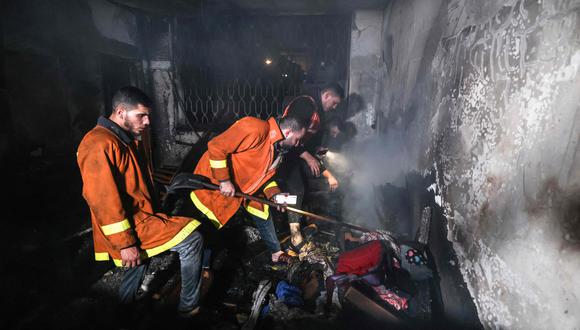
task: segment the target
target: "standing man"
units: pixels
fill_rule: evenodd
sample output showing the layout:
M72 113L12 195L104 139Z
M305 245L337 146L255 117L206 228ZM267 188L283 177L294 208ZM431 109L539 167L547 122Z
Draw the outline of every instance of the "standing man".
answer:
M295 149L286 157L286 161L281 167L278 177L287 191L298 196L296 207L300 208L302 206L308 177L317 177L321 175L326 178L331 191L336 191L339 183L331 172L323 166L321 162L315 155L323 149L322 143L324 127L331 111L335 110L341 102L344 96L344 90L337 82L323 86L319 93L298 96L289 102L284 111L283 117L291 115L306 120L309 124L307 134L304 145ZM292 212L288 217L291 236L290 250L300 257L305 243L300 228L301 216Z
M83 182L83 195L90 209L93 229L95 260L102 261L112 259L115 265L124 267L125 271L119 291L120 300L125 305L133 302L148 265L148 258L169 250L178 252L181 265L181 293L178 311L182 317L195 316L199 311L201 256L203 245L202 237L196 229L201 223L195 219L184 217L172 217L156 211L157 202L154 196L151 168L140 138L143 132L149 128L152 102L142 91L134 87L123 87L114 94L112 101L112 113L109 118L100 117L95 127L85 135L78 148L77 158Z
M219 191L209 190L195 190L191 192L190 196L196 208L200 211L219 229L226 224L241 206L245 208L255 222L263 240L271 253L272 262L290 262L290 256L281 251L268 205L234 196L236 191L251 195L258 194L270 199L280 192L278 185L272 179L286 152L299 145L301 140L305 134L305 122L290 115L277 121L273 117L265 121L257 118L247 117L240 119L224 132L208 142L208 149L202 156L195 169L194 173L210 178L211 182L220 186Z

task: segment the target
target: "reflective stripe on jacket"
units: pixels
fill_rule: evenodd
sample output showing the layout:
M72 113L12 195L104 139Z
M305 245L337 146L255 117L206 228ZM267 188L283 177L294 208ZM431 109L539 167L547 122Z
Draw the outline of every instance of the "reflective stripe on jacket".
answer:
M83 195L90 209L96 260L113 260L120 267L120 250L136 244L141 250L142 256L146 258L164 252L179 243L200 225L197 220L185 217L174 217L155 212L150 187L152 187L151 172L145 160L145 153L140 150L142 146L135 140L128 140L115 134L111 129L98 125L85 135L78 148L77 159L83 181Z
M285 138L273 117L266 121L251 117L246 117L239 120L224 132L208 142L208 149L202 156L195 169L194 173L210 178L211 182L219 185L220 181L231 180L239 191L252 195L261 190L268 199L280 192L278 186L270 180L276 172L276 168L270 168L273 162L275 143ZM224 225L236 212L244 200L238 197L224 197L219 191L209 190L196 190L191 192L191 198L195 206L207 216L214 224L218 228ZM268 212L268 208L263 204L252 201L245 205L262 216Z

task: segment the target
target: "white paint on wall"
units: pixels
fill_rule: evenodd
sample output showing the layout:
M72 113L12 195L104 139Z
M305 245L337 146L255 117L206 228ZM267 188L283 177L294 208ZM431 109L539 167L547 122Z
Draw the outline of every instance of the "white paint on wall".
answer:
M95 25L98 30L104 37L128 44L136 46L137 25L135 15L129 11L114 4L108 1L102 0L87 0L92 12L93 20Z
M392 55L392 68L380 84L383 96L376 110L387 115L388 131L408 127L402 140L409 150L417 149L420 156L409 167L423 164L424 169L434 168L448 226L448 237L457 253L460 269L476 304L480 318L487 329L580 329L580 292L580 256L578 252L578 214L571 211L579 201L580 181L578 142L580 135L580 54L580 1L498 1L452 0L433 10L430 0L394 1L386 13L384 36L392 37ZM432 25L420 27L415 17L424 17ZM435 34L438 42L428 44ZM420 44L410 46L414 40Z

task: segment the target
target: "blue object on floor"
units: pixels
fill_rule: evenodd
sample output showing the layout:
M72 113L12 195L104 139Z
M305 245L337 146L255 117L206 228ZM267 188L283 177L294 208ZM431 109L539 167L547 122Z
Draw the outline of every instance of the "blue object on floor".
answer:
M302 293L301 289L296 286L292 285L285 281L280 281L276 288L276 294L277 298L284 302L287 306L294 307L301 306L305 303L302 298Z
M260 318L262 318L266 316L270 311L270 305L269 304L265 305L262 309L260 314Z

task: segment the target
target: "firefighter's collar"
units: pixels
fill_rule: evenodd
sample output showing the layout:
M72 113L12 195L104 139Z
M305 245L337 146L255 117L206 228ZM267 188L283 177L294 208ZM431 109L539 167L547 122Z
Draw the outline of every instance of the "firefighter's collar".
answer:
M126 144L130 144L134 139L134 137L128 132L122 128L116 123L107 118L106 118L102 116L98 119L97 125L105 128L111 131L112 132L120 139Z
M269 137L272 144L276 144L275 143L284 139L284 137L280 128L274 117L270 117L267 121L269 125Z

